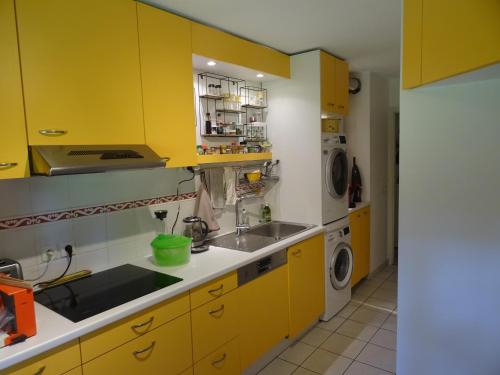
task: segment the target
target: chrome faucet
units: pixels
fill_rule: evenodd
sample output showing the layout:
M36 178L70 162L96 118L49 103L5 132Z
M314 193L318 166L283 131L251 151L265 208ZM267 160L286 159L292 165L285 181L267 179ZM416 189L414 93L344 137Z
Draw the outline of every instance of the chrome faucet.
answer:
M235 228L236 226L236 235L239 236L244 232L250 229L250 224L240 223L240 213L239 206L240 202L245 198L241 197L237 197L236 200L235 205L236 223Z

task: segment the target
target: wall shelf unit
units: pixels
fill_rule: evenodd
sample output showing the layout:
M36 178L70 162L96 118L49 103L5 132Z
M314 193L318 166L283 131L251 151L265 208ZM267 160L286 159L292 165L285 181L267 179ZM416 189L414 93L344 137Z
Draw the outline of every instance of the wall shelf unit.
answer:
M260 153L232 154L222 154L202 155L198 155L198 162L201 166L201 164L211 164L226 163L235 162L265 160L272 160L272 152L262 152Z

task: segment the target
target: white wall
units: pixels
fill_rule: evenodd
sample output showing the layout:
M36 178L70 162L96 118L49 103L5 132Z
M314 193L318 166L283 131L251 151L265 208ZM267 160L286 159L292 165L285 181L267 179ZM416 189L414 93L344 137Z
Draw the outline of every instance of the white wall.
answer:
M398 348L397 373L407 375L442 375L499 374L500 316L500 202L498 195L500 188L500 79L445 87L401 91L401 159L399 280L398 301Z
M269 110L268 114L269 132L273 147L273 157L280 160L280 178L277 216L281 219L322 225L321 192L321 131L320 120L321 116L320 105L320 65L319 50L297 55L291 57L291 79L268 82L264 85L269 89Z
M371 95L371 72L363 72L353 75L361 80L362 88L358 94L349 96L349 105L350 109L349 114L345 119L345 129L348 145L349 169L351 171L353 157L356 157L356 163L360 171L362 182L362 201L370 201L371 195L370 187L371 175L371 170L370 163L371 157L370 153L371 145L370 139L371 131L370 127Z
M388 180L387 175L387 162L389 111L389 92L388 79L372 73L370 87L370 139L371 143L370 152L370 183L371 227L371 245L370 270L374 271L386 262L387 258L387 185Z

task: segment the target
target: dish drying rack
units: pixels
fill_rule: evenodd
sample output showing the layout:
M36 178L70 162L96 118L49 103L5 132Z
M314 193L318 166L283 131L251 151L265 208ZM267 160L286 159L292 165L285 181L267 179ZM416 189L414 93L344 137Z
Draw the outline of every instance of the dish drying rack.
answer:
M279 160L268 160L263 163L261 162L247 162L229 166L234 169L236 186L236 197L240 199L263 198L280 179L278 175L273 173L273 171L280 162ZM247 180L245 176L246 173L254 172L259 169L261 173L261 180L252 183ZM213 165L209 166L201 166L197 168L196 173L203 175L207 169L221 167L223 165ZM224 163L224 167L228 167L228 165Z

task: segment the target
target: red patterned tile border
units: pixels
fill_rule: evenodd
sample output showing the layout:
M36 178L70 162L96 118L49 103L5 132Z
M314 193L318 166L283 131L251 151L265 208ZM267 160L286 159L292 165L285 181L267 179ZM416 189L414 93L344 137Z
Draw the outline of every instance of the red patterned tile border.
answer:
M157 204L192 199L196 198L197 192L189 192L178 195L173 195L157 197L132 201L115 203L89 207L80 208L41 214L23 217L13 218L0 220L0 230L13 229L33 225L70 219L89 216L111 212L114 212ZM245 192L261 188L264 184L260 182L258 183L240 185L236 188L238 192Z

